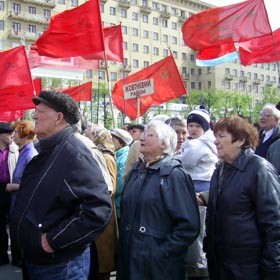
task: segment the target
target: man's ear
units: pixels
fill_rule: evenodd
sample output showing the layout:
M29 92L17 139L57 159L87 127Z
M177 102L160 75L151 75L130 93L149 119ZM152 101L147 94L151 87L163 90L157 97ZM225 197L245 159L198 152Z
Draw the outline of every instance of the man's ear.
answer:
M64 121L65 121L64 118L64 116L62 112L58 112L57 114L57 118L56 123L57 125L60 124Z

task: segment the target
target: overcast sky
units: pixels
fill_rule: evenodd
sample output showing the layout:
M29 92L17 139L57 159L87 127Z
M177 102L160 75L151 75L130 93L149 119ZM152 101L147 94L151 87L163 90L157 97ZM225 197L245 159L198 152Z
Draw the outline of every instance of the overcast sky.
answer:
M218 6L224 6L236 3L246 1L244 0L202 0L202 1Z

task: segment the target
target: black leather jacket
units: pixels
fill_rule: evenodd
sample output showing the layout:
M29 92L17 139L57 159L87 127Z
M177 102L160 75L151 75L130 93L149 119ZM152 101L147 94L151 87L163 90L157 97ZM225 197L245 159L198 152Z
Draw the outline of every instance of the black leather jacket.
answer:
M211 181L210 194L208 203L207 220L207 236L205 240L205 247L207 254L210 279L236 279L241 280L280 279L280 259L279 255L280 249L280 184L279 179L272 165L264 159L254 154L254 151L250 149L245 149L232 164L224 163L223 172L221 170L222 163L215 171Z
M103 232L109 220L111 213L111 201L105 181L101 171L88 148L72 133L72 128L69 127L44 140L40 141L41 152L29 163L24 172L11 217L11 232L13 237L18 243L23 252L25 259L30 263L42 265L62 262L80 254L88 244ZM41 239L42 233L46 233L47 239L54 253L50 254L44 252L41 246Z

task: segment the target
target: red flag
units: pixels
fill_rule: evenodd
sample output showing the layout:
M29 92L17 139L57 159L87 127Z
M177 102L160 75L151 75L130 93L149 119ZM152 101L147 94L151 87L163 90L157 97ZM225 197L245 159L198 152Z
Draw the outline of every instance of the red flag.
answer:
M112 95L113 102L117 108L132 119L137 118L137 97L140 97L140 117L148 110L151 105L158 105L165 102L186 94L186 90L175 62L173 56L171 55L152 65L117 82L114 87Z
M182 28L183 38L186 45L195 50L199 50L223 44L246 41L252 38L259 37L271 32L271 28L269 23L265 6L263 0L251 0L227 6L212 9L201 12L190 17L184 24Z
M0 52L0 78L1 76L0 85L0 111L2 112L19 110L33 108L34 106L32 101L32 97L34 97L34 91L31 74L24 46L20 46L6 51Z
M243 65L249 65L255 63L265 63L274 62L279 60L280 48L280 28L271 34L268 34L262 37L252 39L249 41L240 43L239 46L240 60Z
M76 101L91 101L92 99L92 82L88 82L81 85L67 88L68 89L60 89L60 91L61 91L68 94L72 96L72 98Z
M39 54L40 55L58 58L89 55L104 51L104 45L103 32L101 18L99 0L91 0L71 10L67 10L52 17L51 19L49 28L43 33L35 43Z
M38 96L42 89L42 82L41 78L37 78L33 80L33 83L36 95Z
M16 111L2 112L0 112L0 121L3 122L12 122L17 120L23 117L24 115L24 111L20 110Z
M117 26L112 26L106 27L103 29L104 33L104 38L105 50L106 56L108 61L113 61L122 62L124 61L123 50L123 43L122 30L121 25L115 25ZM83 58L87 59L104 59L104 52L93 55L90 55Z

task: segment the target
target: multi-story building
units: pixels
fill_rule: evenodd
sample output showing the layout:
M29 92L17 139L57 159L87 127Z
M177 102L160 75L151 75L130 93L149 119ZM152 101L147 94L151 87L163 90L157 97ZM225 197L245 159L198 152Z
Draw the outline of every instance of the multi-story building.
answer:
M173 53L184 82L189 91L196 89L206 90L210 88L222 90L236 90L252 94L258 101L266 88L279 88L277 63L261 64L245 67L236 62L223 64L215 67L197 67L195 61L195 52L183 44L181 28L187 18L194 14L213 7L211 4L196 0L100 0L101 14L104 26L122 24L124 44L124 64L109 62L109 78L112 84L123 77L148 66ZM64 10L76 7L83 3L78 0L0 0L0 50L12 48L21 44L28 46L36 40L48 26L50 17ZM99 78L104 79L106 74L104 69L100 69L98 74L94 71L88 71L86 77L95 79Z

